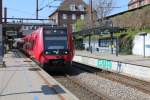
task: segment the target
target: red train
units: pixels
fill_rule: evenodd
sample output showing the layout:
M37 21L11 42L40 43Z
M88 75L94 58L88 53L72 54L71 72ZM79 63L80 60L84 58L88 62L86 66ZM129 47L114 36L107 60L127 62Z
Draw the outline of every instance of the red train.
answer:
M74 47L72 33L67 31L67 29L62 27L43 27L39 28L30 34L24 37L23 40L23 48L22 46L23 51L29 55L37 61L43 66L45 66L51 64L60 64L67 65L71 66L72 64L72 60L74 56L74 51L75 53Z

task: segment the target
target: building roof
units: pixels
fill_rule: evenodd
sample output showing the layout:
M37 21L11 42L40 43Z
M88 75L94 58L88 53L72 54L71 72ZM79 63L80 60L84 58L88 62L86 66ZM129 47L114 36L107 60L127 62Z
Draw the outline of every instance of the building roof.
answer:
M87 4L82 0L65 0L62 4L61 2L60 8L59 6L58 10L69 11L70 11L70 6L71 4L75 4L76 6L76 10L78 11L79 9L77 6L79 5L83 5L84 8L86 8Z
M57 11L55 11L50 15L49 16L49 17L53 16L56 12L63 11L72 11L70 9L70 5L75 5L75 9L77 9L74 11L80 11L79 6L80 5L82 5L86 11L88 6L83 0L64 0L64 2L62 2L58 8L55 10Z
M132 3L138 2L138 0L134 1L136 0L130 0L128 4L128 6L134 4Z
M150 6L150 4L149 4L136 8L129 10L125 11L112 15L105 17L107 18L105 19L114 17L120 15L121 15L125 13L135 11L139 9L142 9L148 6Z

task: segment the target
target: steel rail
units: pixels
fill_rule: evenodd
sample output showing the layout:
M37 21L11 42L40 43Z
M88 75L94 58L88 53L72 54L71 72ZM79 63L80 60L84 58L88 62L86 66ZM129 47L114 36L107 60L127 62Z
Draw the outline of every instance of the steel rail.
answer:
M112 100L114 99L110 98L107 96L101 93L97 92L91 88L83 85L79 80L73 79L70 75L66 75L67 78L72 82L78 86L86 90L89 94L90 95L94 96L93 97L93 98L97 98L99 100Z
M89 72L101 77L106 78L106 79L120 83L138 90L143 92L147 94L150 94L150 88L149 84L150 84L149 82L144 81L140 80L130 77L123 75L122 75L108 71L100 69L94 68L95 67L90 67L90 66L74 62L73 64L77 65L76 66L76 68L78 68L87 72ZM149 88L148 87L149 85Z

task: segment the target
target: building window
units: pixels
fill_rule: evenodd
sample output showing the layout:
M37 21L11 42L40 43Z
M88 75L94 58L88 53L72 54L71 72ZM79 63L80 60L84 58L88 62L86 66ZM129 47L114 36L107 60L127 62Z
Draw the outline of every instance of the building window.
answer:
M32 30L32 26L28 26L28 29L31 30Z
M27 30L27 27L26 26L22 27L25 29L23 30Z
M111 40L109 39L100 39L99 42L99 47L110 47L111 45ZM115 39L113 39L113 43L115 46Z
M63 14L63 19L67 19L67 14Z
M76 20L76 15L74 14L72 14L72 20Z
M77 25L73 24L72 25L72 32L75 32L76 28L75 26Z
M76 11L76 7L75 4L71 4L70 7L71 12L72 11Z
M144 6L145 5L145 1L142 1L141 4L141 6Z
M67 27L67 24L63 24L63 27Z
M34 25L35 31L37 29L36 25L35 27Z
M83 5L79 5L79 9L80 11L84 11L84 6Z
M84 16L85 17L82 13L81 18L81 20L84 20Z

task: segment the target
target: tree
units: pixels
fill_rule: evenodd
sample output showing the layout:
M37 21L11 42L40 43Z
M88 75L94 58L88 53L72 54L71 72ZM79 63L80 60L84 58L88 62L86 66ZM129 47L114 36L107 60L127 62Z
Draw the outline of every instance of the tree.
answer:
M92 23L92 22L88 14L86 15L84 20L78 19L74 25L75 26L75 30L76 32L79 31L88 29L93 27L95 25L93 24Z
M77 22L73 25L76 27L76 31L85 30L83 29L88 29L99 26L99 24L102 25L106 26L107 24L107 26L111 24L112 26L112 21L104 21L105 17L109 15L111 12L113 8L114 4L113 0L91 0L93 1L93 5L92 18L93 18L91 21L91 15L89 13L86 15L84 20L77 20ZM99 18L99 22L97 21Z
M114 4L114 1L112 0L93 0L93 8L95 9L97 16L97 17L99 20L100 25L102 23L103 23L104 20L106 16L108 16L110 14L114 7L113 8Z

